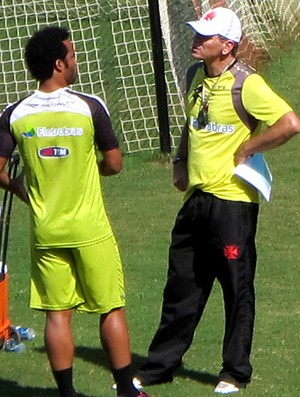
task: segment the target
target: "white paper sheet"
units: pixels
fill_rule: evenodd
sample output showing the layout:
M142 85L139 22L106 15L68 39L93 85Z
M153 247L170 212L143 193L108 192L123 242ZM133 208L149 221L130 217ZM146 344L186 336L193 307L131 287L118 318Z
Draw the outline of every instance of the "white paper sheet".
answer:
M238 165L235 170L235 174L256 188L264 198L266 201L270 200L272 186L271 186L273 178L267 163L262 153L257 153L252 156L246 159L244 163Z

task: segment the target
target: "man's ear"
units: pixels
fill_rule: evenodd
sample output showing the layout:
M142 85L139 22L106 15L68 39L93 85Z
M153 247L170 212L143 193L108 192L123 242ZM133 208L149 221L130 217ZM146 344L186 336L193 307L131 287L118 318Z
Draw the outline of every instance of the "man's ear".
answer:
M225 40L227 41L224 41L223 49L222 51L222 55L228 55L233 49L235 45L235 43L234 42L230 40Z
M55 66L54 67L56 71L61 72L64 66L64 62L62 60L58 59L57 59L55 63Z

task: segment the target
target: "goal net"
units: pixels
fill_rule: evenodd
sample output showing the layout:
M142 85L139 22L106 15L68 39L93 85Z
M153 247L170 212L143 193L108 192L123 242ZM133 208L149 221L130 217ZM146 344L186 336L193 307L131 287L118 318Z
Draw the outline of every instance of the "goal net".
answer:
M78 82L71 88L97 95L106 102L110 111L113 124L124 151L128 153L147 150L158 150L160 146L155 79L153 64L152 43L148 0L2 0L0 10L0 82L1 86L0 103L1 109L36 89L36 84L26 70L23 58L24 47L28 38L38 29L48 25L59 25L69 28L75 46L78 60L79 75ZM169 124L172 148L177 145L181 129L185 119L184 110L185 76L187 68L191 64L190 49L193 33L184 23L195 18L215 4L224 5L225 1L171 0L160 0L159 5L163 44L164 64L167 93ZM242 21L246 38L241 47L240 56L256 66L261 59L270 58L274 46L284 46L287 42L291 43L299 38L300 4L298 0L227 0L226 5L235 10Z

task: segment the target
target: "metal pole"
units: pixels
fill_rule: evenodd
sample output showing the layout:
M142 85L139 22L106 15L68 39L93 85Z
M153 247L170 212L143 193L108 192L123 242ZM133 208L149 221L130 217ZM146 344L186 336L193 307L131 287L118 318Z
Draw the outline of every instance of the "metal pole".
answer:
M155 77L157 108L158 119L160 139L160 145L161 151L165 154L171 154L171 144L169 126L167 95L167 91L165 78L164 61L162 42L162 33L160 21L159 5L158 0L148 0L151 31L152 41L153 61Z

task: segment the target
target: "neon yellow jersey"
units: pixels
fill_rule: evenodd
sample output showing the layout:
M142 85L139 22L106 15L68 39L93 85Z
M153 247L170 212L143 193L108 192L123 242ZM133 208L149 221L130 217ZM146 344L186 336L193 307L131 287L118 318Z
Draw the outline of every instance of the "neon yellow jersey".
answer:
M187 97L186 113L189 130L188 163L189 186L185 198L189 197L196 187L219 198L228 200L250 202L259 202L257 190L234 175L234 154L243 142L249 139L252 133L259 133L263 124L269 126L273 124L285 114L293 109L269 87L261 76L254 72L247 66L238 62L220 76L212 78L207 77L203 78L204 69L200 67L192 81ZM241 100L245 111L258 121L255 131L251 133L251 128L238 116L236 100ZM206 98L208 105L208 122L204 128L199 129L198 116L203 99ZM245 76L243 82L238 93L234 88L236 84L236 77L233 72L233 67ZM199 81L204 84L199 88Z
M11 133L17 144L24 164L31 207L32 240L37 248L56 247L76 247L89 245L105 239L111 236L112 232L103 203L97 162L95 140L95 129L100 128L97 124L101 119L105 120L109 118L106 107L100 99L83 95L67 89L61 89L49 94L38 91L14 106L9 119ZM111 147L107 146L107 151L117 145L113 136ZM105 130L101 132L103 136L109 132Z

